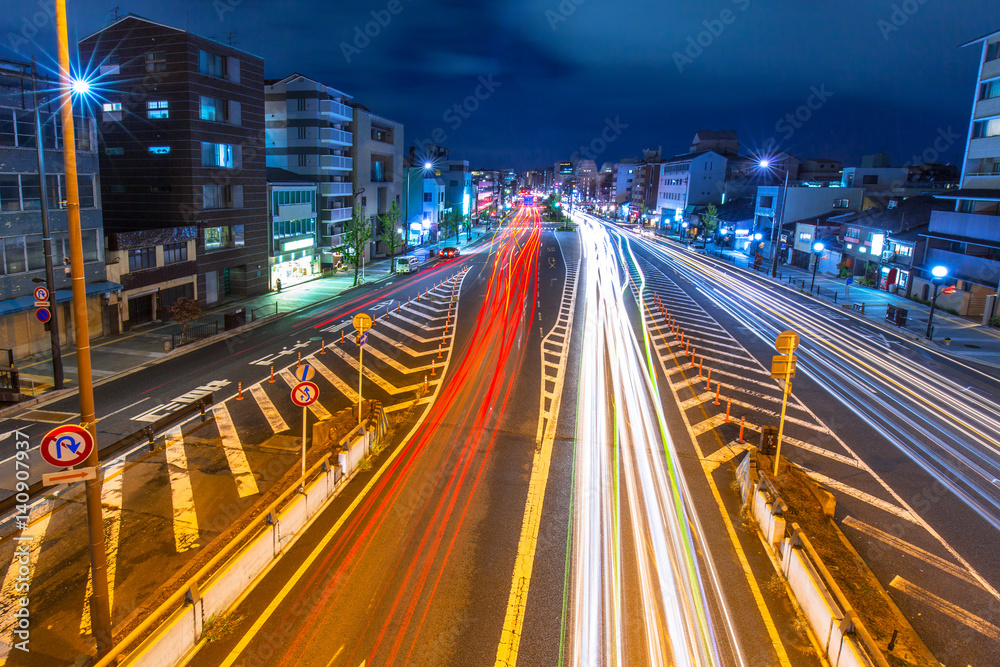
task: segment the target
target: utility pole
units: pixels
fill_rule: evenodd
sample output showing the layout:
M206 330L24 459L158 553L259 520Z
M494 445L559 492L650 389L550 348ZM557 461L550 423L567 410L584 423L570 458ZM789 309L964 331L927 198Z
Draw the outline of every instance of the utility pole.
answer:
M771 273L772 277L777 277L778 249L778 244L780 237L780 226L782 225L789 178L789 167L787 159L785 165L785 179L782 194L780 214L776 214L772 232L772 262Z
M72 307L74 319L77 357L81 425L88 430L96 443L96 421L92 380L80 211L72 96L72 88L65 0L55 0L60 71L60 105L63 130L63 146L66 180L72 287ZM106 656L113 643L101 499L102 480L98 476L85 482L89 541L93 590L91 601L91 616L98 656ZM98 447L95 446L84 464L99 470Z
M53 369L54 389L59 390L64 388L64 376L59 335L58 318L58 309L55 296L56 284L55 286L50 227L43 140L37 94L37 69L35 59L32 57L32 102L34 110L34 117L36 140L36 152L39 176L44 260L45 260L45 278L51 304L51 316L48 323L50 334Z

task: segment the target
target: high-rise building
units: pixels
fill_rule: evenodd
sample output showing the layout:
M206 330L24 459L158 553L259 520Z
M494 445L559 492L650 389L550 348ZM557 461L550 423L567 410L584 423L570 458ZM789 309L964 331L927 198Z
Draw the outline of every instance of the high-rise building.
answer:
M196 299L210 305L229 295L239 296L256 294L267 290L267 212L264 143L263 59L242 50L159 23L131 15L117 20L79 42L81 61L99 64L103 99L99 108L101 181L105 229L113 233L194 226L197 230L196 257Z
M354 120L351 126L354 139L352 154L354 159L353 183L362 215L367 217L373 222L374 242L380 253L388 254L389 250L379 238L384 231L382 222L394 203L398 206L400 217L395 223L401 231L409 222L405 217L413 218L416 212L411 209L404 197L409 194L406 190L411 188L415 191L421 187L414 183L417 179L411 175L410 184L406 184L404 161L404 129L402 124L375 114L362 105L352 104L354 108ZM401 244L404 236L400 233Z

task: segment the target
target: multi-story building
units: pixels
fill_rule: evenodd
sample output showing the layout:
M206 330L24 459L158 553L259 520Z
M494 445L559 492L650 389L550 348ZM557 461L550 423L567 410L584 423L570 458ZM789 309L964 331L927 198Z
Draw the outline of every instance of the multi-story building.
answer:
M317 184L289 171L273 167L267 169L269 213L268 236L270 240L268 277L270 289L277 289L279 284L282 288L321 277L323 264L334 265L338 263L331 250L326 258L318 249L318 207L319 197Z
M263 59L240 50L166 25L131 15L117 20L79 42L81 62L101 63L101 82L106 91L99 111L101 124L101 188L105 229L113 233L195 226L198 231L196 255L197 278L196 299L210 305L230 294L238 296L257 294L267 290L267 220L264 141Z
M446 207L445 202L446 183L440 172L432 169L424 173L422 191L421 226L419 239L415 244L422 243L428 240L437 239L439 226Z
M797 222L812 219L832 213L836 214L860 211L864 195L864 189L860 187L848 188L838 182L824 183L790 181L788 185L760 186L757 190L754 227L747 232L749 237L760 231L763 238L763 254L772 257L771 243L778 243L779 261L784 261L789 252Z
M655 211L659 213L661 224L671 222L675 226L684 222L692 222L692 216L698 207L703 207L709 204L721 204L726 176L726 157L711 150L673 157L657 166L659 172L658 177Z
M31 100L31 64L0 60L0 348L13 350L14 359L19 360L50 350L50 335L35 315L33 291L45 280L41 209L42 190L39 177L33 107ZM97 334L110 332L104 321L108 297L122 286L106 280L96 124L93 118L80 116L74 122L89 329ZM39 109L42 126L42 143L46 174L44 193L48 204L56 294L50 300L56 310L61 343L66 344L74 340L70 310L71 289L68 271L69 245L60 107L53 95L39 93ZM58 86L55 81L39 80L39 91L52 91ZM0 365L6 366L7 356L4 351L0 356Z
M321 256L330 257L329 251L340 244L340 235L352 215L353 195L352 172L354 161L350 154L355 139L348 127L354 117L354 110L349 106L350 96L336 89L296 73L280 79L269 80L264 85L267 157L267 166L286 170L296 174L306 181L317 184L319 199L317 203L319 242Z
M468 216L471 212L475 194L472 189L472 180L468 160L449 160L444 163L441 175L446 183L446 208L456 210L464 216Z
M398 206L400 217L395 223L400 230L410 224L415 212L410 210L403 198L407 193L403 190L412 187L413 175L408 186L404 162L404 129L401 123L376 115L360 104L351 104L354 108L354 120L351 126L354 138L353 154L354 164L352 180L362 215L372 220L375 244L378 254L389 254L389 249L379 238L384 232L383 221L394 203ZM402 233L399 238L403 241Z

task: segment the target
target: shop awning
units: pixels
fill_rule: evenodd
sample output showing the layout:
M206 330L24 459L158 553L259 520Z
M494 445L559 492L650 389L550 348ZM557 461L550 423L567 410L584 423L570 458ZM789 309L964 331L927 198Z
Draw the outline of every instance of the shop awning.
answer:
M31 294L7 300L0 301L0 316L34 309L34 298ZM109 281L99 281L86 284L86 296L93 296L123 290L123 285ZM70 302L72 298L71 289L56 289L54 303Z

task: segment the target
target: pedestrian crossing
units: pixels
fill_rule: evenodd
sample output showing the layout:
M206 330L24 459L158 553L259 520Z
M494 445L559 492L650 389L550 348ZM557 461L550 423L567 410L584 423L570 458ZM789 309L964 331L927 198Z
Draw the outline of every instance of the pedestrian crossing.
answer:
M111 590L128 589L121 599L141 600L149 585L115 573L132 571L150 556L174 571L223 530L298 461L298 448L274 446L288 440L300 441L302 410L291 402L290 388L298 382L293 374L299 359L286 351L251 363L250 367L265 370L275 359L288 363L260 380L227 397L218 397L205 424L196 418L165 433L154 451L137 451L106 466L102 491ZM389 414L414 406L423 411L439 390L451 356L465 268L418 295L378 309L364 349L363 397L381 401ZM320 389L320 399L309 407L309 424L332 415L358 402L359 350L353 335L340 337L354 313L348 314L343 321L321 328L325 340L291 348L317 370L313 380ZM51 569L66 561L68 548L77 555L72 562L88 563L85 531L61 534L67 520L76 516L77 525L85 524L82 490L70 486L71 493L59 501L60 548L48 547L44 537L54 538L51 510L33 516L27 531L39 536L32 542L31 571L37 597L42 600ZM63 617L76 613L82 636L90 632L89 577L83 566L75 574L76 587L61 577ZM0 664L4 663L13 639L14 606L0 604ZM140 523L166 526L167 531L150 530L143 540L124 541L121 527ZM3 590L13 590L18 563L9 539L0 548L0 558L11 564ZM119 622L135 609L115 604L112 609L113 622Z

